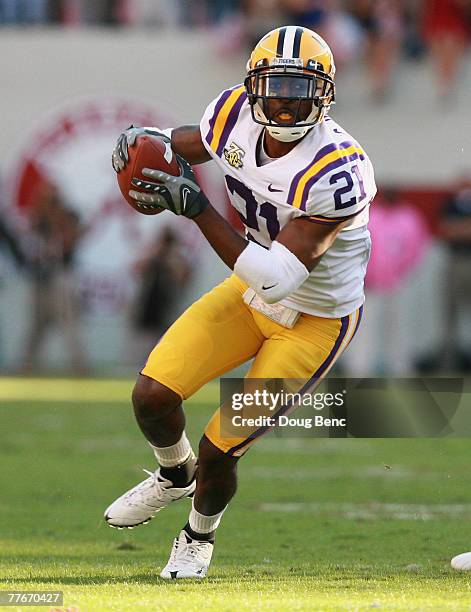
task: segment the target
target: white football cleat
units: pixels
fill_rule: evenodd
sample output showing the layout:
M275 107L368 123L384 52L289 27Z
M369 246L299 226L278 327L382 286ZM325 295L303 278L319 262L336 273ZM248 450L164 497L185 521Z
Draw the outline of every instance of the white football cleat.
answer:
M456 556L451 560L451 565L453 569L463 571L471 571L471 552L466 552L468 553L463 553Z
M132 528L139 525L148 523L158 512L172 502L192 495L196 487L196 477L188 486L181 488L174 487L172 482L160 475L160 468L154 473L144 469L144 471L151 476L125 493L117 499L105 510L104 517L109 526L119 528Z
M160 574L161 578L168 579L175 579L188 578L201 579L206 576L211 560L214 545L210 542L197 540L192 539L183 529L177 538L174 539L173 546L169 560L167 564Z

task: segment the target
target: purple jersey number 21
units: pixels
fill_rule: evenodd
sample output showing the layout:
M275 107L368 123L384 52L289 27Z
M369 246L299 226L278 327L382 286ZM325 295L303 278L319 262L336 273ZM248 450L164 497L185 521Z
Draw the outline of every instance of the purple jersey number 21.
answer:
M267 230L271 240L274 240L280 231L280 227L277 215L277 210L275 206L269 202L264 202L259 205L252 191L242 182L227 174L225 178L228 189L231 194L237 193L244 201L246 206L246 212L245 216L238 211L239 216L246 227L259 231L259 227L258 216L265 219Z
M338 210L344 209L357 204L357 197L353 196L347 200L344 200L343 197L351 192L354 187L354 183L352 175L349 171L344 170L330 176L330 184L332 185L337 183L340 181L345 181L345 185L338 188L334 193L335 209ZM364 199L366 196L363 179L360 170L356 164L351 169L357 180L360 188L360 200Z

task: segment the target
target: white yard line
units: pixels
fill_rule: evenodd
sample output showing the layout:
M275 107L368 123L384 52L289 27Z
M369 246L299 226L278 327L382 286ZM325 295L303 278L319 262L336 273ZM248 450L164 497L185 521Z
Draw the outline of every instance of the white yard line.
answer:
M310 479L319 480L328 480L334 478L383 478L394 479L437 478L440 476L435 472L426 473L419 470L414 470L402 465L387 466L381 465L374 465L356 466L352 468L344 466L327 466L319 467L299 468L279 466L249 466L241 466L242 473L246 476L255 477L261 480L265 479L270 480L306 480Z
M306 437L300 438L291 438L285 437L279 440L273 435L261 439L250 452L254 454L257 453L266 453L281 452L287 454L331 455L336 457L342 455L368 456L374 454L370 444L373 439L348 438L335 439Z
M398 520L419 520L423 521L444 518L471 521L471 504L403 504L372 502L366 503L300 502L288 502L286 503L262 503L257 507L261 512L282 513L308 513L316 515L328 515L341 518L365 520L391 519Z

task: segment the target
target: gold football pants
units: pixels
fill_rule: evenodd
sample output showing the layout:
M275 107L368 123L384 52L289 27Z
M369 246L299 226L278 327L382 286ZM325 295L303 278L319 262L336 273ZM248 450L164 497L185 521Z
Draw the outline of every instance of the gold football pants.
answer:
M268 378L300 379L314 383L325 376L353 337L360 323L362 308L347 316L340 318L324 318L306 314L302 314L293 329L284 328L243 303L243 294L248 286L234 274L187 309L168 330L151 353L141 373L168 387L185 399L191 396L207 382L220 376L250 359L255 358L246 377L259 379ZM213 415L204 433L217 448L232 456L241 456L258 436L247 438L229 438L220 436L220 410Z

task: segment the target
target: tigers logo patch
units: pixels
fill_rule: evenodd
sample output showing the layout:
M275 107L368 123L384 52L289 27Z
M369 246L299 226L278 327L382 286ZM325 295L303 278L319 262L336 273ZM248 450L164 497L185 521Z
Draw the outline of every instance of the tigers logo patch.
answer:
M224 148L223 153L224 151L224 156L227 162L232 166L238 169L243 166L243 158L245 155L245 151L241 148L234 142L232 142L229 148Z

